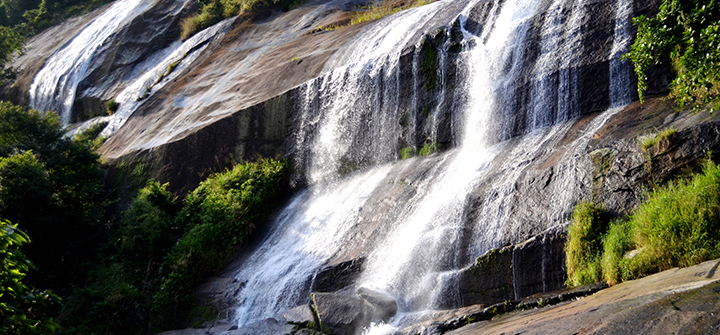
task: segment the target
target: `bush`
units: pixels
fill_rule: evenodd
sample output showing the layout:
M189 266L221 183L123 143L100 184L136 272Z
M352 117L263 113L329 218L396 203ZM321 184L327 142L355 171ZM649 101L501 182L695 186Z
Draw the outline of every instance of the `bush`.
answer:
M632 20L638 28L637 38L626 56L635 64L635 71L638 76L638 90L642 102L647 88L647 71L651 65L670 59L673 64L677 76L671 84L671 95L681 107L689 103L696 109L703 105L710 104L710 112L720 108L719 89L720 75L720 3L712 1L663 0L656 18L648 18L643 15Z
M0 216L17 224L36 242L25 248L25 253L37 264L39 271L28 279L34 284L51 288L62 287L74 278L83 276L79 271L82 263L88 259L95 244L94 240L100 221L104 214L104 200L99 196L104 173L93 144L87 136L77 140L64 139L58 116L53 113L41 113L0 101Z
M51 305L59 302L59 298L50 292L34 289L22 282L28 271L33 268L32 263L18 250L21 246L30 242L29 237L8 221L0 219L0 333L7 334L24 334L47 333L53 332L59 328L53 320L45 314L46 309Z
M111 115L118 111L119 106L119 103L116 102L114 98L112 98L105 103L105 104L108 115Z
M284 195L286 187L288 166L285 161L264 160L259 163L237 165L231 170L211 176L189 195L178 218L188 229L171 251L165 265L169 271L156 298L154 309L163 310L173 304L186 301L195 285L206 276L220 270L232 253L233 247L245 241L256 226L263 222L272 211L277 208L278 202Z
M196 33L219 22L224 19L232 17L239 14L252 13L275 8L286 10L299 4L301 0L204 0L200 0L201 8L199 13L186 18L181 21L181 39L185 40L191 37Z
M429 155L434 153L441 149L441 145L435 142L431 142L426 144L419 150L418 155L421 156L429 156Z
M416 149L413 147L406 147L402 149L401 149L399 153L401 157L401 159L405 159L410 158L416 155Z
M606 231L608 226L606 218L606 214L602 206L598 206L591 202L582 201L575 207L568 233L568 240L565 247L567 272L568 276L567 281L567 286L576 286L600 281L602 277L601 272L600 257L602 249L602 238Z
M265 221L268 216L280 203L287 187L288 164L282 161L264 160L257 163L240 164L225 172L216 174L202 182L182 203L167 190L167 185L150 180L122 214L117 228L101 257L106 261L93 271L89 285L75 290L68 304L68 324L73 326L66 333L138 334L147 332L148 324L155 330L185 326L186 313L192 309L191 294L197 284L207 276L221 269L233 254L234 248L246 241L255 227Z
M601 277L610 285L626 280L633 279L679 266L684 267L694 265L707 260L720 257L720 167L709 159L705 164L702 173L696 175L689 181L678 180L651 192L639 207L627 219L612 222L606 234L603 230L602 220L598 220L597 207L583 203L576 207L566 246L568 279L568 285L573 286L591 282ZM602 252L598 252L598 243L602 243ZM596 265L599 259L601 266Z

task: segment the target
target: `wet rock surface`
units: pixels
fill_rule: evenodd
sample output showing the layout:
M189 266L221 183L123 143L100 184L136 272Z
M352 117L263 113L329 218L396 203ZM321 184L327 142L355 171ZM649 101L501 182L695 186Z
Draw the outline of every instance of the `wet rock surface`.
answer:
M625 282L580 299L563 302L553 306L510 313L496 317L491 320L478 322L444 333L448 334L533 334L604 334L621 333L644 334L666 334L715 333L720 323L720 285L717 273L718 260L711 260L695 266L681 269L676 268L636 280Z

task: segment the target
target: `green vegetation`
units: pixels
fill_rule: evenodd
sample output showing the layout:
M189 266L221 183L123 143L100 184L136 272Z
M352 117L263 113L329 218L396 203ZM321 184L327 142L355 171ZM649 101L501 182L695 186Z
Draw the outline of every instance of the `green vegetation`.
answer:
M428 142L419 150L418 155L421 156L428 156L440 150L442 146L438 143L434 142Z
M192 291L202 279L220 270L232 255L236 246L246 241L256 226L260 225L277 206L285 195L288 166L284 161L264 160L257 163L240 164L225 172L216 174L204 181L182 202L167 191L167 185L150 180L122 215L117 229L110 240L102 258L110 260L93 272L90 284L85 288L77 290L68 302L69 310L78 311L70 315L68 322L74 328L68 333L141 333L148 323L156 329L170 328L190 319L194 310L206 315L213 312L192 307ZM140 318L140 323L132 317Z
M500 264L501 258L507 254L512 252L512 249L508 248L501 248L499 249L492 249L480 257L476 258L475 263L471 268L471 272L476 275L496 269Z
M589 202L581 201L576 207L571 219L571 223L568 233L568 239L565 249L566 254L567 280L567 286L578 286L587 283L593 283L601 280L600 261L600 254L602 250L602 237L607 230L607 221L602 207Z
M363 11L357 12L355 16L352 19L350 25L353 25L368 21L376 20L396 13L400 11L432 3L432 0L423 0L411 1L407 3L390 0L386 0L378 5L368 7Z
M402 160L407 159L413 157L417 154L415 147L404 147L406 148L402 148L399 153L401 157Z
M183 19L181 23L181 39L186 40L196 33L217 23L224 19L232 17L241 14L246 14L255 13L266 10L277 9L288 10L301 4L299 0L198 0L201 6L200 12L196 14Z
M426 80L425 89L428 92L434 89L437 80L438 56L436 48L432 44L426 40L423 44L423 49L424 53L422 58L422 62L421 66L423 75Z
M643 151L647 151L651 148L655 146L660 142L665 139L669 138L677 132L677 131L674 127L670 127L662 130L663 131L656 132L640 138L640 144Z
M0 25L7 27L11 27L25 37L29 37L41 32L46 29L71 17L87 13L113 0L3 0L0 4Z
M16 31L7 27L0 26L0 85L2 85L6 79L13 79L16 75L16 70L8 65L15 56L23 51L23 44L25 39Z
M94 244L105 205L100 193L104 173L94 149L95 145L94 139L85 134L74 140L64 138L59 119L54 113L41 113L0 101L0 216L17 224L36 242L23 248L26 255L35 262L40 272L29 276L33 284L53 289L65 286L79 276L82 263L88 260L87 247Z
M238 165L228 171L211 176L182 201L171 194L165 185L149 180L121 214L106 212L116 202L102 186L104 172L95 149L103 142L97 136L105 125L100 123L71 139L65 137L56 114L39 112L0 102L0 219L0 257L13 258L0 264L6 267L0 274L4 289L15 284L14 292L23 292L22 287L45 287L57 291L66 303L49 310L45 308L58 299L47 291L35 291L31 294L16 295L0 291L0 332L25 333L32 331L10 331L8 327L23 327L20 322L33 320L39 332L51 332L57 327L50 317L57 314L62 334L138 334L177 325L187 325L193 316L214 314L211 308L192 306L191 292L203 278L219 270L235 251L281 202L286 194L288 165L285 161L268 160ZM118 178L130 183L147 179L147 165L138 162L133 168L119 166ZM3 220L15 222L27 235L20 232ZM23 255L15 251L31 237L35 243L22 245ZM37 270L24 258L23 253L37 265Z
M720 3L713 1L663 0L656 18L641 16L632 20L638 29L637 39L626 57L632 60L635 66L635 71L638 76L638 90L642 102L648 87L646 74L650 66L670 59L677 76L671 84L671 95L681 108L687 104L691 104L696 109L709 104L711 112L720 108L719 90L720 72Z
M116 102L114 98L112 98L106 102L105 105L108 115L111 115L118 111L119 106L119 103Z
M610 223L604 217L602 207L587 203L581 203L576 207L566 246L568 279L568 285L574 286L603 280L610 284L640 277L678 266L690 266L706 260L720 257L720 167L709 159L705 164L702 173L687 181L681 180L672 182L651 192L643 203L628 218Z
M408 9L432 3L435 0L419 0L406 2L394 0L384 0L378 4L364 8L354 13L352 18L347 25L334 25L323 27L318 27L316 31L330 31L335 30L369 21L376 20L396 13Z
M27 273L33 266L30 260L23 255L19 248L30 241L29 237L8 221L0 219L0 331L4 334L24 334L47 333L53 332L59 328L58 324L51 318L46 316L45 310L51 305L59 302L59 298L49 291L34 289L22 282Z

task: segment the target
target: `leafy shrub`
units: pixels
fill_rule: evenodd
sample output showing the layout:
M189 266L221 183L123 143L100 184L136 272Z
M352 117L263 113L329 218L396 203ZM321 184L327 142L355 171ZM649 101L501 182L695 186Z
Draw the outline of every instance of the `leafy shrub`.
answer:
M441 145L435 142L429 142L431 143L426 143L418 152L419 157L420 156L429 156L429 155L438 151L441 149Z
M576 286L584 284L597 282L601 280L600 256L602 249L602 237L607 230L608 225L603 207L590 202L581 201L575 208L571 221L568 233L568 240L565 247L566 257L566 264L568 276L567 283L570 286Z
M718 84L720 80L720 3L712 1L663 0L656 18L638 17L632 20L638 28L637 38L627 56L635 64L635 71L638 76L638 90L642 102L647 88L647 71L651 65L660 63L668 58L672 61L677 76L671 84L671 95L681 107L689 103L696 109L703 105L710 104L710 111L716 110L720 105Z
M32 263L18 250L21 246L30 242L29 237L8 221L0 219L0 331L4 334L24 334L47 333L58 330L58 324L45 314L46 309L51 305L59 302L59 298L50 292L32 288L23 282L28 271L33 268Z
M119 103L116 102L114 98L112 98L105 103L105 104L108 115L111 115L118 111L119 106Z
M569 239L566 245L568 280L568 285L579 285L602 277L609 284L615 284L621 281L636 278L678 266L686 267L711 259L720 257L720 167L709 159L705 164L702 173L696 175L689 181L679 180L653 190L638 208L625 220L620 220L612 223L606 235L602 230L602 224L595 225L597 215L590 205L578 205L573 215L574 221L570 228ZM598 267L596 261L601 260L601 276L596 273ZM598 240L602 245L602 255L597 250Z
M167 185L151 180L138 193L122 216L102 256L106 261L92 272L90 284L76 290L68 302L69 316L66 321L73 326L66 333L136 334L146 332L148 324L155 330L183 326L184 313L192 310L191 294L196 285L205 277L221 269L232 254L235 247L247 240L255 226L261 224L279 204L286 191L288 164L282 161L264 160L257 163L240 164L228 171L213 175L202 183L181 202L167 190Z
M416 155L416 149L413 147L404 147L406 148L402 148L399 153L402 159L406 159L412 157Z
M8 65L17 54L23 51L24 38L15 30L7 27L0 26L0 85L2 85L6 79L13 79L16 75L16 70Z
M649 134L648 136L642 137L640 142L641 148L645 151L653 147L658 143L664 139L668 138L678 132L674 127L670 127L656 133Z
M633 245L630 237L629 226L622 221L616 221L611 223L606 236L602 240L603 246L601 264L602 277L609 285L613 285L630 278L630 271L628 268L628 262L624 257L627 250L633 249Z
M27 256L34 260L40 271L29 278L33 284L51 288L61 287L77 276L82 276L79 271L82 262L89 258L88 248L92 248L99 222L104 214L104 203L100 195L103 172L98 155L94 150L94 144L85 137L76 140L64 139L58 116L53 113L41 113L0 101L0 210L0 216L18 224L35 242L24 249Z
M376 20L396 13L400 11L432 3L434 0L421 0L405 2L389 1L386 0L377 5L366 8L366 10L358 12L352 19L350 25L353 25L368 21Z
M170 252L166 265L170 271L156 297L155 308L161 310L174 303L185 301L195 285L207 275L217 271L224 265L234 246L244 241L258 224L262 223L277 206L279 199L284 195L288 166L286 162L269 159L253 164L241 164L228 171L211 176L189 195L178 218L187 227L187 231Z
M198 32L219 22L224 19L232 17L239 14L252 13L275 8L286 10L299 4L301 0L204 0L200 0L201 8L200 12L196 14L186 18L181 21L181 39L185 40Z

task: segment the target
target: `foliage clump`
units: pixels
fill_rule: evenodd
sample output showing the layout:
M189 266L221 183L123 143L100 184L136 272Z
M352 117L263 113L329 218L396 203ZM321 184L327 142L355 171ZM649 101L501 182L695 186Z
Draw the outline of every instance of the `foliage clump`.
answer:
M635 64L635 71L638 76L638 90L642 102L648 87L646 74L651 65L662 63L667 59L671 60L677 76L671 84L671 97L682 107L689 104L698 109L704 105L710 105L710 112L717 110L720 105L719 91L720 75L720 3L716 1L663 0L656 18L649 18L645 16L634 18L633 22L638 28L637 38L627 56Z
M568 233L568 240L565 247L566 257L566 265L568 277L567 282L568 286L576 286L584 284L597 282L601 280L600 261L600 255L602 251L602 238L606 231L608 226L605 212L602 206L598 206L591 202L581 201L575 208L571 219L571 223Z
M45 290L34 289L23 282L28 271L34 268L32 263L18 248L30 242L30 237L8 221L0 219L0 332L4 334L24 334L49 333L58 329L59 325L44 313L49 306L55 303L59 303L59 298L49 291Z
M615 221L606 226L597 214L597 205L582 203L576 207L566 246L568 279L568 285L574 286L603 280L612 285L625 280L633 279L678 266L683 267L694 265L706 260L720 257L720 167L709 159L705 164L702 173L694 175L690 181L678 180L653 190L638 208L627 219Z
M123 213L118 226L105 250L105 258L110 260L95 270L89 286L76 291L68 309L79 311L72 314L69 323L74 325L73 333L142 333L147 325L151 323L154 330L183 326L182 322L193 315L182 315L192 310L191 292L201 280L221 269L232 255L237 246L248 240L255 227L261 224L280 203L286 193L288 166L287 162L269 159L254 163L239 164L227 171L213 175L203 182L182 201L167 191L167 185L150 180Z
M46 29L71 17L87 13L113 0L3 0L0 4L0 25L7 27L13 27L13 29L25 37L29 37L39 33Z
M440 150L442 145L436 142L428 142L430 143L426 143L418 152L418 156L428 156Z
M416 151L415 147L409 146L411 147L406 147L401 149L399 153L401 157L402 160L407 159L413 157L417 154L417 149Z
M106 102L105 105L107 112L108 115L111 115L115 113L119 108L119 103L113 98L112 98Z
M658 132L650 134L640 139L640 144L643 151L646 151L653 147L663 140L669 138L677 132L677 131L674 127L670 127Z
M57 115L53 113L42 113L0 101L0 216L19 225L35 242L24 249L26 255L35 262L42 274L31 275L33 283L50 288L62 287L79 275L82 262L88 259L87 247L94 244L99 223L104 213L104 201L100 193L104 173L92 138L84 135L75 140L65 138Z
M232 17L241 14L252 13L277 8L287 10L298 5L301 0L199 0L201 7L200 12L186 18L181 21L181 39L185 40L191 37L198 32L215 24L224 19Z

